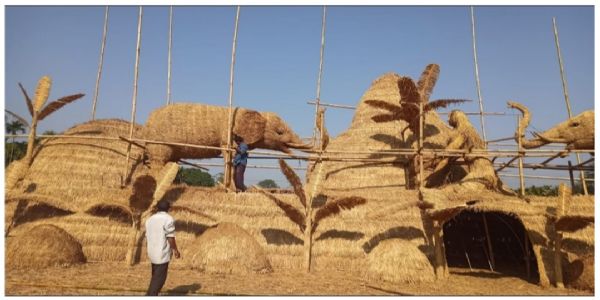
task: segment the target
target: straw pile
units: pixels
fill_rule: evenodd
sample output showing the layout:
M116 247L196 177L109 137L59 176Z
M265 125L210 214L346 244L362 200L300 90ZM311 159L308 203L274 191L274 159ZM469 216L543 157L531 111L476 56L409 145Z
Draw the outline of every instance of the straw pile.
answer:
M367 258L369 265L365 276L371 280L378 281L382 280L399 283L433 282L435 279L434 270L426 255L414 244L410 242L397 239L391 239L382 242L369 253Z
M6 265L9 268L41 268L53 266L68 266L87 262L83 253L81 244L74 238L64 230L54 225L38 225L20 236L11 239L7 241Z
M272 272L272 269L268 259L259 243L246 231L237 225L230 223L221 223L215 227L209 229L200 236L192 247L195 253L192 258L191 263L192 267L203 272L212 273L239 274L258 273Z

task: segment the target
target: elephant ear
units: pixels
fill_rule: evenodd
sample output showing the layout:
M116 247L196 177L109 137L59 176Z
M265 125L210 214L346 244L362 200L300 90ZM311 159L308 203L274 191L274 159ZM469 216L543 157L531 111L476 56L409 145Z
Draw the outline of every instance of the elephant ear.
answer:
M238 116L236 116L233 131L233 133L243 138L245 143L250 144L255 143L259 141L263 138L266 126L266 120L259 112L250 110L245 110L240 112Z

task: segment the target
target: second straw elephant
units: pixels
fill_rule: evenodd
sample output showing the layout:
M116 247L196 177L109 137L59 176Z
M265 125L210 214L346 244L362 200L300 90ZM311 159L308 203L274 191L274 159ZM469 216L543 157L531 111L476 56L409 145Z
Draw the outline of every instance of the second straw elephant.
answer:
M165 106L155 110L151 113L143 129L144 138L173 143L190 144L217 147L227 146L229 109L225 107L201 104L178 103ZM232 133L242 137L250 149L259 148L270 149L290 153L290 148L299 149L308 149L312 147L304 143L281 118L274 113L257 111L236 107L233 111L233 128ZM147 147L147 153L151 162L161 165L171 161L175 162L181 159L197 159L218 157L222 153L221 150L206 149L184 146L155 144L149 143Z

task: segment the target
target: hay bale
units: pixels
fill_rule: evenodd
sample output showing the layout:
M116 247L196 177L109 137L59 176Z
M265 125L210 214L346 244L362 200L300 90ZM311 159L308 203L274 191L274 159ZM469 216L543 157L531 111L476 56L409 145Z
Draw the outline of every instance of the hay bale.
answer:
M209 229L197 239L192 246L194 255L191 262L192 268L209 273L241 274L254 273L264 273L272 271L271 265L264 251L258 242L245 230L237 225L230 223L222 223L214 227Z
M66 231L56 226L44 224L36 226L24 233L7 241L6 268L41 268L55 266L67 266L84 263L86 262L86 257L84 256L81 244Z
M399 239L388 239L379 243L379 245L370 252L367 258L368 266L366 275L369 280L378 281L382 280L397 283L408 283L433 282L435 278L434 270L426 255L420 251L416 244L411 242Z
M564 270L564 279L567 287L594 292L594 254L590 253L579 258L570 263Z

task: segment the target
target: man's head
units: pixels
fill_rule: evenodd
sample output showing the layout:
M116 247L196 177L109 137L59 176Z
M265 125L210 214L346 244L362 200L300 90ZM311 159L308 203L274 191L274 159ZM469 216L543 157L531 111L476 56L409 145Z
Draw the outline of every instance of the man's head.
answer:
M239 143L243 142L243 138L239 136L234 134L233 137L234 141L239 144Z
M161 211L166 212L170 209L170 205L169 201L163 199L159 201L158 202L156 205L157 211Z

